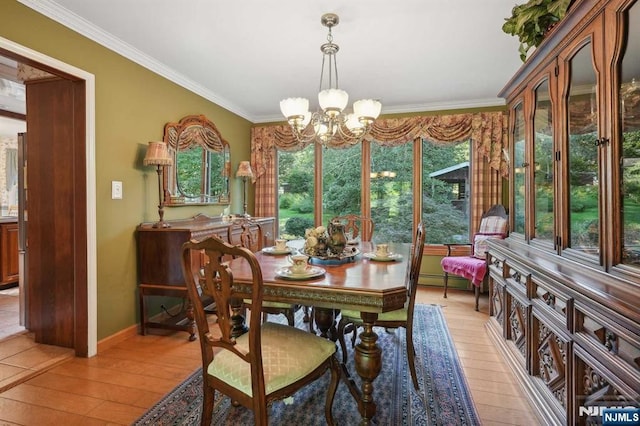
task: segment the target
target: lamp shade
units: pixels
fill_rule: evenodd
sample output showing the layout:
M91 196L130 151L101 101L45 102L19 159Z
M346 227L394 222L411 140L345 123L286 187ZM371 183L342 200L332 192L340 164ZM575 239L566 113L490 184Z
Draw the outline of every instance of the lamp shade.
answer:
M251 178L253 177L253 173L249 161L241 161L239 164L236 174L236 177L247 177Z
M308 113L309 107L309 103L308 99L304 98L288 98L281 101L280 104L281 111L286 118L298 116L302 116Z
M149 142L143 163L145 165L172 165L172 159L169 154L167 146L164 142L154 141Z
M354 110L354 115L359 118L364 118L371 121L375 120L379 115L381 111L381 103L378 101L370 99L364 99L354 102L353 106Z
M354 114L349 114L345 123L345 125L349 130L350 131L356 135L358 135L364 132L364 125L363 123L359 121L358 117Z
M346 91L339 89L330 88L332 89L323 90L318 94L319 104L323 111L331 110L335 110L339 112L343 110L346 106L348 102L348 95Z

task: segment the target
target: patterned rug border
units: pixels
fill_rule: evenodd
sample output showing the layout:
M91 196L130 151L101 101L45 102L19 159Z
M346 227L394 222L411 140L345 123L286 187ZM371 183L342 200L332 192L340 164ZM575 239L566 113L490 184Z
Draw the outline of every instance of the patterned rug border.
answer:
M378 407L375 422L379 425L478 425L480 421L457 353L451 337L440 305L416 304L414 319L414 343L416 350L416 368L420 389L417 393L413 387L406 362L396 363L396 359L407 360L404 328L388 334L383 328L376 328L383 351L383 366L380 375L374 383L374 393ZM136 426L149 425L192 425L200 423L202 375L198 369L132 424ZM280 401L274 402L270 411L270 424L277 425L303 424L308 425L324 425L324 393L329 381L328 372L324 377L294 394L296 409ZM253 424L253 413L243 407L232 407L228 398L217 392L212 425ZM358 424L359 418L356 405L345 384L341 382L334 403L333 411L336 423L341 425ZM348 369L359 383L353 364L353 358L350 352ZM392 380L391 377L402 377L402 380Z

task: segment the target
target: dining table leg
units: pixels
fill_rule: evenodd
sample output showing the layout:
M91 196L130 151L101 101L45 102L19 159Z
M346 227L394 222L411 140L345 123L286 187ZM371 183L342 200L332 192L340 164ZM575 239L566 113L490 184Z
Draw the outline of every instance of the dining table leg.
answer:
M230 298L231 314L231 336L235 338L240 336L248 331L248 327L246 325L244 313L244 304L243 299L239 298Z
M382 365L382 353L381 349L377 344L378 337L373 328L378 315L377 313L373 313L361 312L363 332L359 335L359 340L355 347L354 353L355 369L361 379L361 387L358 388L356 382L351 376L346 364L341 364L342 372L342 378L354 398L358 404L358 409L361 416L361 425L371 425L376 414L377 407L373 395L374 388L373 383L381 371Z
M359 397L358 409L361 415L361 425L370 425L376 413L376 404L374 400L373 393L374 388L373 383L381 371L382 363L382 352L380 348L377 344L378 337L373 328L378 315L377 313L373 313L361 312L361 317L363 321L363 330L359 337L359 341L355 347L354 356L356 370L362 381Z
M339 311L335 309L317 307L313 307L312 312L311 321L314 321L316 326L320 332L320 336L329 339L333 341L337 341L336 316Z

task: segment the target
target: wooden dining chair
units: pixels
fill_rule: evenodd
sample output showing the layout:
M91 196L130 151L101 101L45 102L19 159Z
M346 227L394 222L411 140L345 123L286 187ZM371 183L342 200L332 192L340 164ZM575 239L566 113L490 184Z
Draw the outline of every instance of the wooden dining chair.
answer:
M351 234L351 238L355 239L359 237L363 241L371 241L375 227L373 220L371 218L353 214L345 214L347 215L336 216L332 218L330 222L338 221L344 225L345 225L345 234Z
M240 246L248 249L255 253L263 248L264 244L264 239L261 226L248 218L241 218L233 221L228 228L228 240L230 244ZM300 307L291 304L278 302L266 301L262 303L263 321L266 321L269 314L285 316L290 326L295 326L295 311ZM250 300L245 300L245 307L250 309L251 305Z
M474 288L475 296L475 310L479 311L479 295L485 279L487 275L488 267L486 258L487 244L487 239L502 239L507 236L508 218L505 208L501 205L494 205L483 214L478 232L474 235L472 240L473 244L446 244L447 248L447 255L441 259L441 264L444 275L444 298L447 298L448 282L449 273L468 279L470 283ZM451 248L458 246L470 246L472 251L472 255L460 256L451 256Z
M411 256L408 262L405 284L407 289L407 299L403 308L392 311L380 313L374 325L389 328L395 328L402 327L406 329L406 340L408 359L412 381L415 389L419 390L415 365L415 352L413 340L413 317L416 293L424 248L425 234L422 222L417 227L415 238L411 252ZM353 331L352 345L355 344L355 339L358 327L362 325L361 312L352 310L341 310L341 317L337 329L338 338L342 351L342 363L346 365L347 357L345 338L345 334Z
M256 425L268 425L268 404L292 395L300 388L324 375L327 370L331 370L331 380L327 392L325 404L325 416L328 424L333 425L332 406L340 375L340 367L335 355L336 347L333 342L287 325L260 321L264 290L262 272L256 257L249 249L231 245L214 236L200 242L192 241L184 243L182 250L182 268L189 296L194 302L200 299L199 289L214 298L218 313L219 336L211 331L201 304L193 303L202 356L203 396L201 424L209 426L212 420L215 392L218 391L230 397L233 402L253 410ZM232 299L237 298L233 272L225 260L227 256L245 259L250 267L253 281L251 289L251 305L257 309L251 311L248 332L236 338L232 338ZM204 251L209 260L204 269L204 281L200 280L201 270L192 266L190 254L191 250Z

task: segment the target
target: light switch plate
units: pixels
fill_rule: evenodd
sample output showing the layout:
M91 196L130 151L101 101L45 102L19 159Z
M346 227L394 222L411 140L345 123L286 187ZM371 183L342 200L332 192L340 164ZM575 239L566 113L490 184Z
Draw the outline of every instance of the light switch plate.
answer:
M123 197L123 189L122 182L120 181L112 181L112 199L122 199Z

